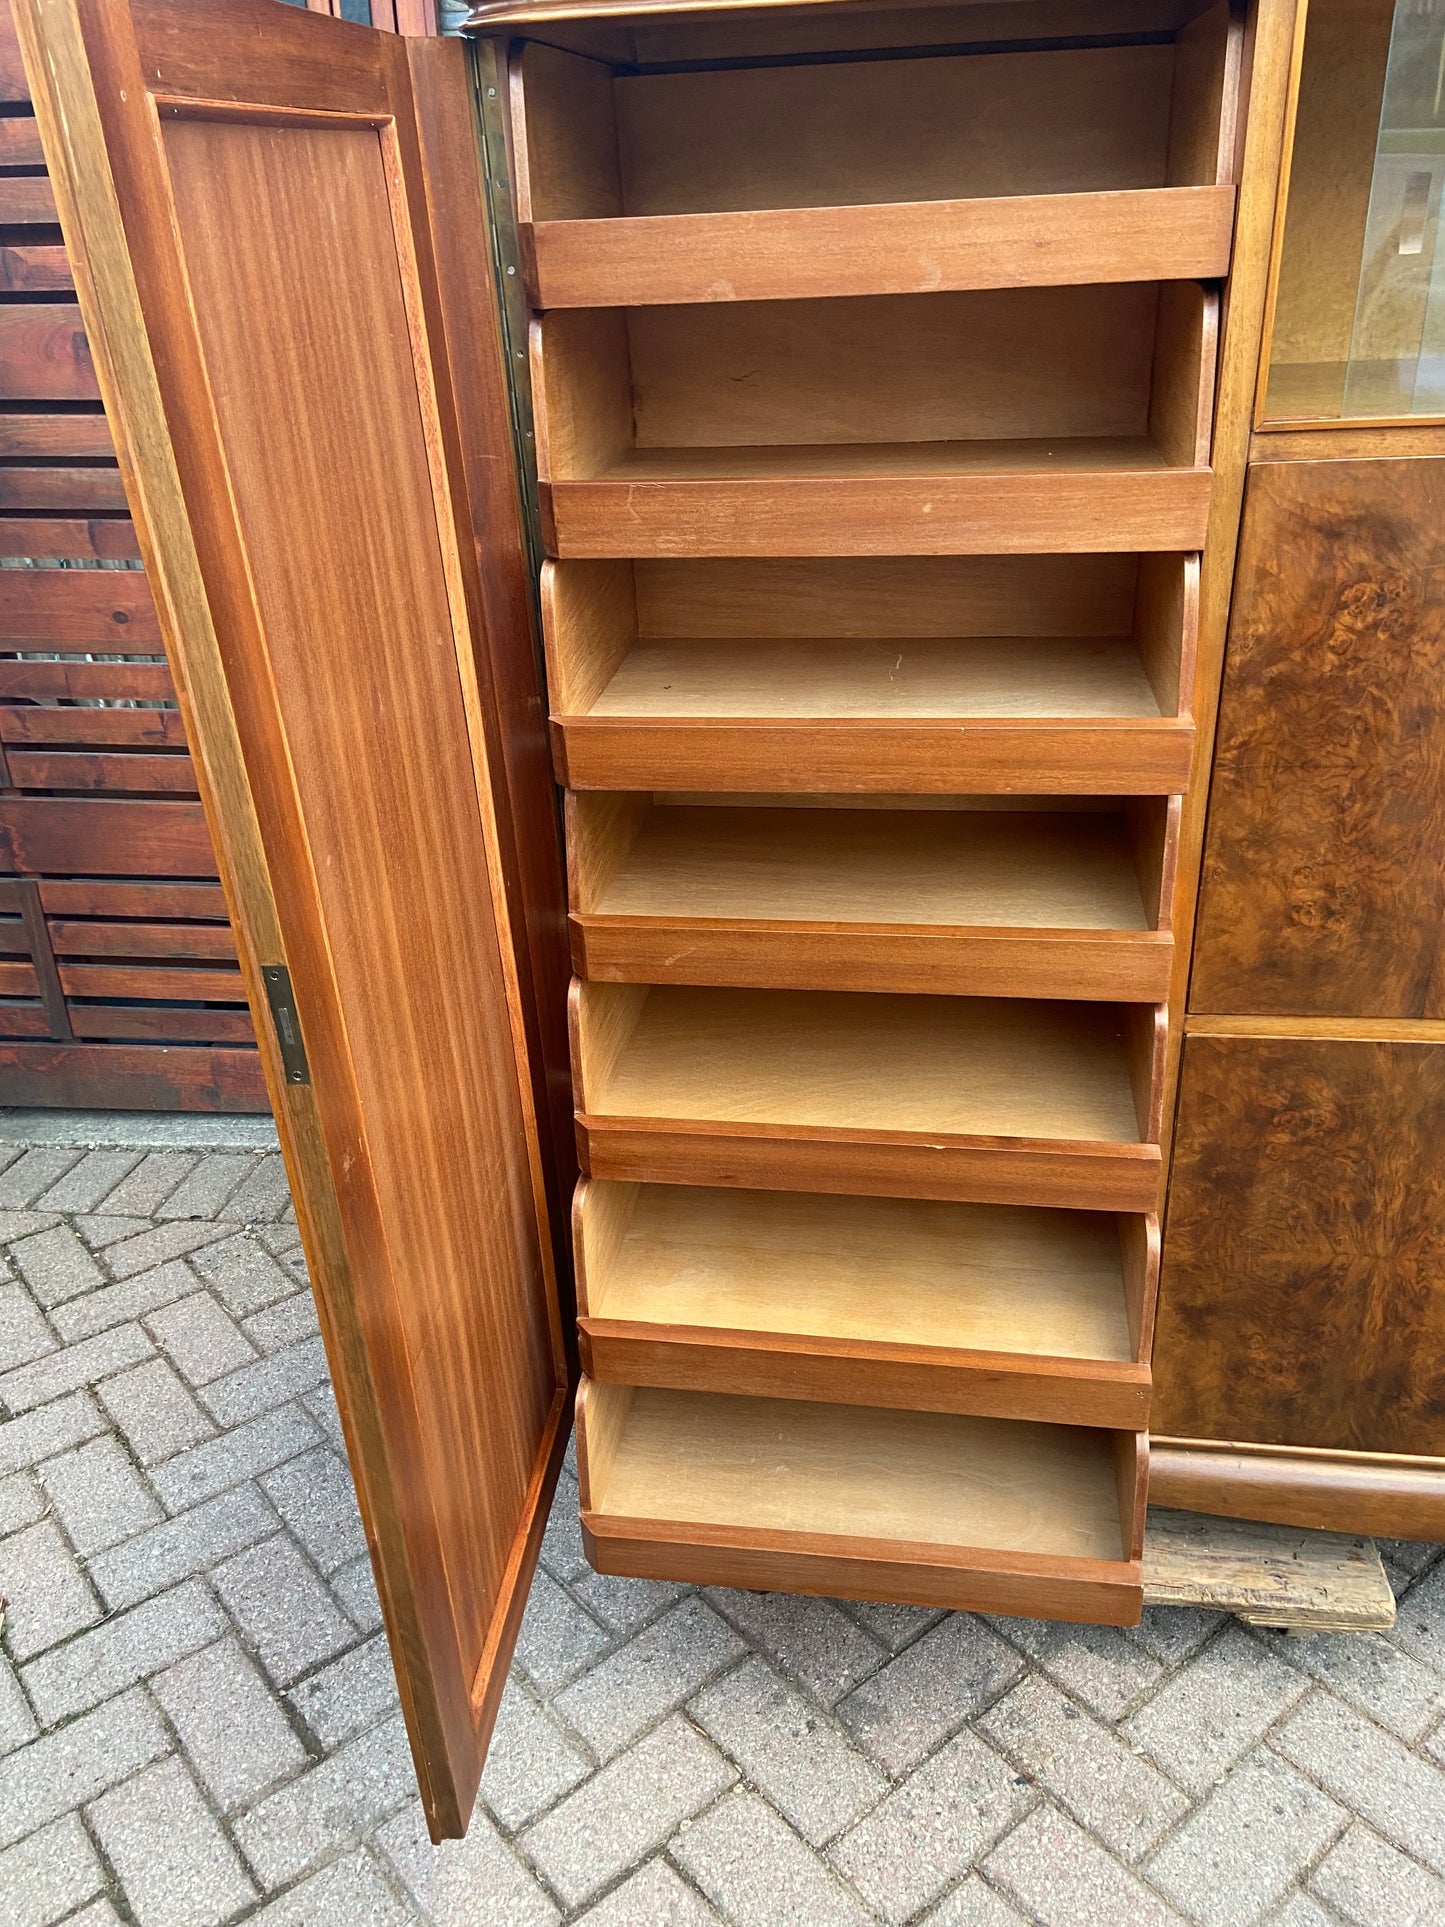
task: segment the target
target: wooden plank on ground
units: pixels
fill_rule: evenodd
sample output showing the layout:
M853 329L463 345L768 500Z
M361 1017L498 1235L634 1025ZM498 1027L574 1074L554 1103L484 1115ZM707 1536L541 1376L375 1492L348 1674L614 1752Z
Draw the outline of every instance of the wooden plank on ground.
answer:
M99 399L99 390L78 307L71 303L19 303L0 306L0 400L26 400L87 401Z
M1395 1619L1395 1599L1373 1540L1366 1538L1150 1507L1144 1546L1144 1591L1145 1603L1229 1610L1248 1624L1303 1632L1372 1632L1389 1630Z

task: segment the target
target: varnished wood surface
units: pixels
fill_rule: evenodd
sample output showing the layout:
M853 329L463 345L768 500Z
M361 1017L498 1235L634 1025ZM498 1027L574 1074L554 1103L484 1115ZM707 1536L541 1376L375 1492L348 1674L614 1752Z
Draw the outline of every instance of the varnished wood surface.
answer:
M122 7L33 0L22 23L87 331L97 355L211 819L263 1047L429 1819L436 1833L464 1826L563 1440L566 1394L516 975L497 926L504 883L475 674L447 418L429 348L436 294L405 53L398 39L250 0L214 0L204 18L167 0ZM257 966L285 960L291 970L313 1082L297 1087L281 1076ZM220 118L153 111L152 94L237 104Z
M1216 749L1190 1004L1201 1012L1439 1017L1445 1009L1445 726L1437 691L1445 674L1445 596L1438 565L1438 533L1445 516L1445 462L1374 461L1259 464L1251 470Z
M1186 1041L1155 1345L1155 1431L1186 1437L1445 1457L1445 1301L1439 1288L1442 1199L1439 1148L1445 1128L1445 1044L1432 1043L1240 1039L1192 1036Z
M1403 1462L1397 1465L1339 1457L1244 1452L1156 1440L1151 1453L1152 1494L1156 1503L1188 1511L1275 1522L1323 1531L1369 1534L1408 1540L1445 1541L1445 1465L1433 1468Z

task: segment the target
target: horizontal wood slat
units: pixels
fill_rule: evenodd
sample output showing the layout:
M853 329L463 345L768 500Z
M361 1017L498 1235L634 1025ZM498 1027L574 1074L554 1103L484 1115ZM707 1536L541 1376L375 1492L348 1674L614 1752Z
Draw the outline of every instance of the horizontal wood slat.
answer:
M0 177L0 225L53 227L59 225L52 184L45 175Z
M234 1113L265 1111L268 1107L258 1051L251 1049L217 1047L34 1042L0 1043L0 1083L14 1104L152 1110L182 1110Z
M40 702L106 700L175 701L175 693L168 666L158 662L20 661L0 657L0 700ZM20 571L0 571L0 583L9 575ZM159 715L165 712L144 712Z
M206 919L222 922L228 914L220 885L202 883L42 879L39 884L42 908L49 917L64 918ZM0 915L19 913L19 899L15 883L0 876Z
M99 390L78 307L73 304L23 304L0 307L0 399L86 401L99 400Z
M0 246L0 293L27 292L71 292L74 285L67 255L63 246L56 244Z
M215 859L200 803L102 799L0 798L0 868L39 875L75 873L103 876L185 876L214 879Z
M14 115L0 119L0 166L11 167L44 166L44 155L37 124L31 115Z
M34 966L28 962L0 961L0 996L11 997L35 997L38 993L38 982ZM15 934L8 933L5 946L8 951L15 942ZM0 1027L3 1027L3 1013L0 1013Z
M10 6L0 6L0 101L7 104L28 102L30 98L18 44L18 36Z
M112 456L115 450L105 414L93 409L65 409L26 411L16 410L0 411L0 456L58 459Z
M23 706L0 704L0 742L23 745L80 744L184 749L187 743L182 720L177 710Z
M161 637L153 600L146 577L138 571L110 571L37 569L0 571L0 633L6 637L6 647L13 649L30 640L43 641L59 651L64 644L83 645L86 653L162 654Z
M540 222L521 231L535 305L542 309L856 296L1124 281L1221 278L1229 267L1235 190L1226 186L1185 186L1131 191L1099 192Z
M0 464L0 513L51 511L103 512L124 510L127 502L118 469L104 466L89 467L42 464Z
M130 517L112 516L89 518L38 517L0 517L0 557L20 556L47 559L140 560L140 549Z
M246 994L239 970L169 968L160 966L62 963L60 967L61 984L68 997L124 999L147 999L172 1002L243 1002Z
M235 963L237 954L233 935L228 925L88 921L56 918L49 926L52 946L58 957L122 956L131 958L152 957Z
M197 782L189 755L156 755L11 748L7 756L13 788L59 791L117 791L185 795L197 795Z

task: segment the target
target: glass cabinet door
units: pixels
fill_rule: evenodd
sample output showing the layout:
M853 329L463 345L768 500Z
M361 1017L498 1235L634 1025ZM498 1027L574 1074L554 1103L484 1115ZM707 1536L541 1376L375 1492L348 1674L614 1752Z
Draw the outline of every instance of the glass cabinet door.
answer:
M1377 421L1445 417L1445 248L1438 244L1445 157L1445 0L1308 0L1261 420L1266 424Z

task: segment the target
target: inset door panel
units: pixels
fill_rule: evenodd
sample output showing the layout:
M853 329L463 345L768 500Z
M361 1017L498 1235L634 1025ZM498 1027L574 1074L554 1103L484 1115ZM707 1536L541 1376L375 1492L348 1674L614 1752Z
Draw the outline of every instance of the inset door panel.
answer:
M599 1571L1125 1625L1139 1619L1146 1435L939 1414L584 1383L578 1403L580 1485L585 1546Z
M1445 1140L1445 1044L1194 1036L1186 1039L1166 1230L1154 1367L1156 1383L1152 1429L1162 1436L1445 1457L1445 1183L1439 1148Z
M1256 463L1250 473L1214 764L1190 1004L1195 1012L1420 1017L1445 1016L1445 580L1439 531L1445 526L1445 460L1403 459Z

